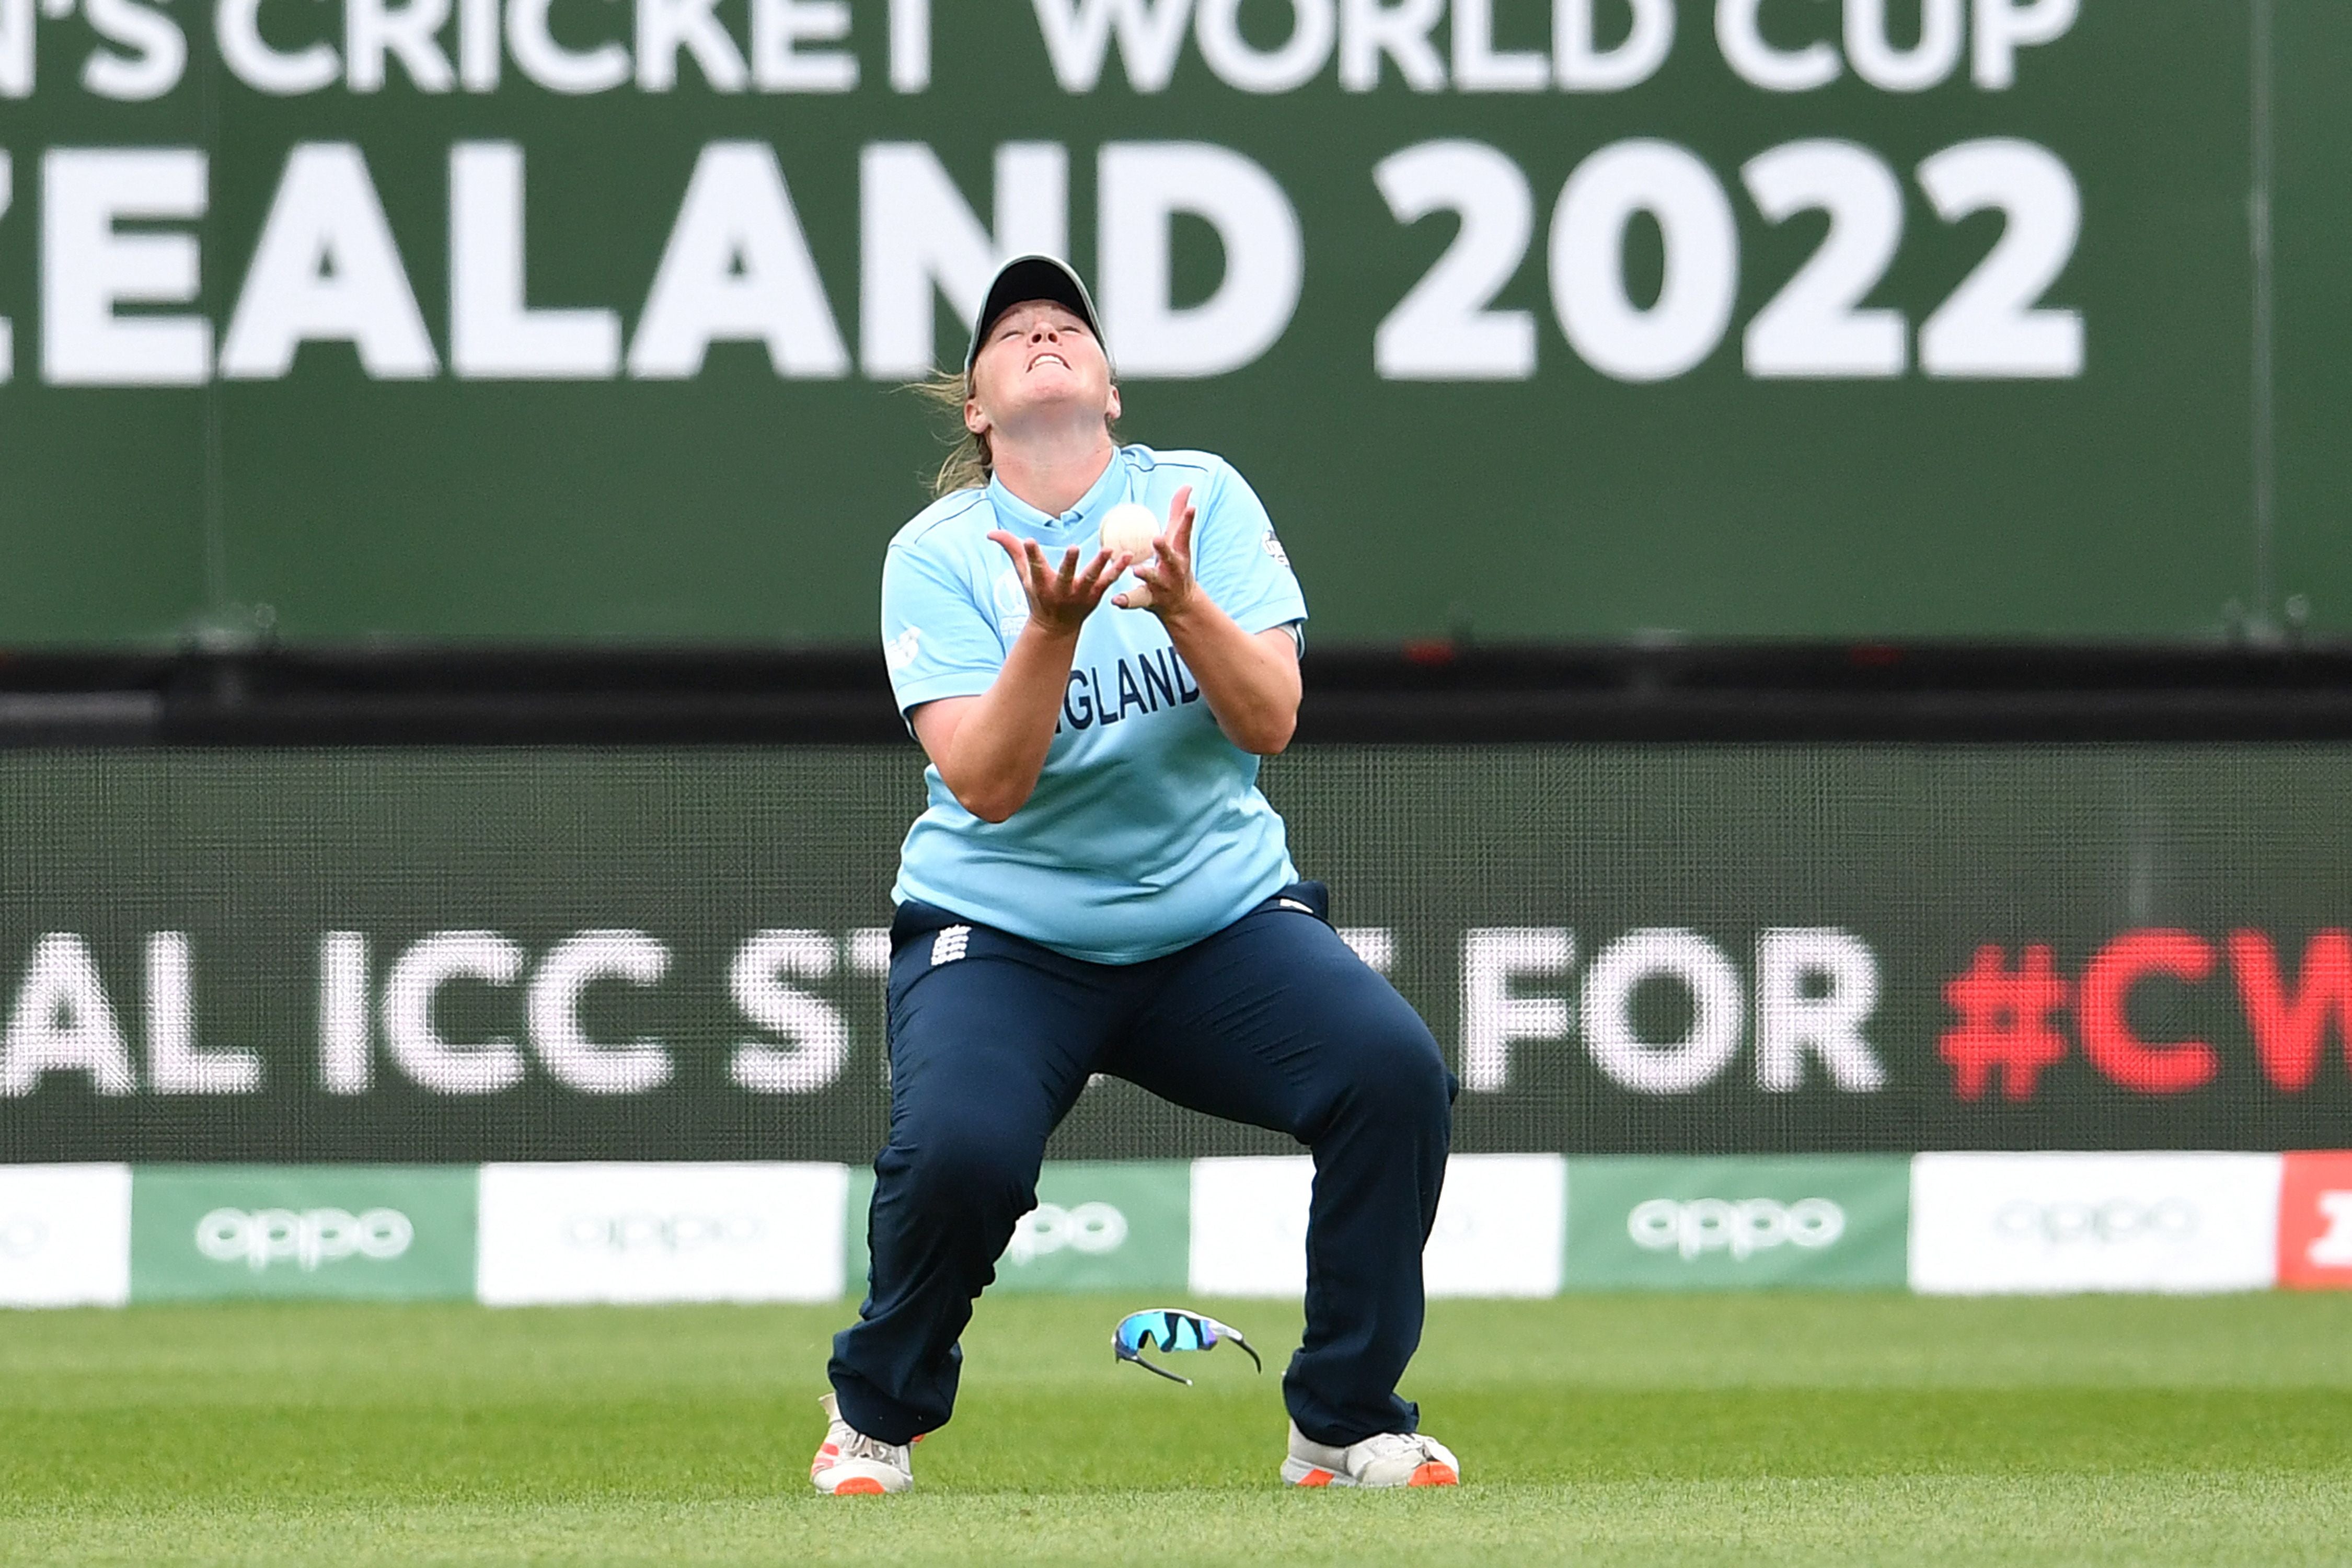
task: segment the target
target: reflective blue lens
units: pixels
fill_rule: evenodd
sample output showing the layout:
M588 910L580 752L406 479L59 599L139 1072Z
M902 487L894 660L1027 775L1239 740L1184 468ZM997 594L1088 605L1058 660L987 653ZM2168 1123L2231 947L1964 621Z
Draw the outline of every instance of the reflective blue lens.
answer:
M1223 1341L1233 1342L1262 1367L1257 1353L1238 1331L1214 1320L1182 1309L1150 1309L1130 1314L1119 1321L1114 1332L1114 1349L1118 1360L1134 1362L1175 1381L1185 1382L1141 1359L1141 1352L1149 1348L1165 1352L1210 1350Z
M1122 1321L1116 1332L1119 1345L1131 1353L1146 1347L1165 1352L1205 1349L1216 1342L1214 1330L1197 1315L1177 1310L1160 1309L1136 1312Z

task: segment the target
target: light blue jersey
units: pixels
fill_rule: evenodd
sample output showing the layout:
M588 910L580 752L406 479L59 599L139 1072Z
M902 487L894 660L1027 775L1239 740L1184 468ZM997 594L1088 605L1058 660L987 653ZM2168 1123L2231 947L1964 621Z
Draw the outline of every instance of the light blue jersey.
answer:
M1255 787L1259 760L1227 741L1156 615L1116 607L1108 595L1082 628L1055 735L1034 795L1003 824L992 825L965 810L932 767L926 772L929 805L905 838L894 900L919 900L1089 962L1132 964L1181 949L1219 930L1295 878L1280 818ZM1139 500L1164 521L1178 489L1194 490L1193 571L1199 587L1250 634L1305 621L1304 598L1261 502L1236 471L1213 454L1122 447L1099 480L1070 512L1052 518L995 483L944 498L910 521L889 546L884 572L881 626L887 665L901 713L933 700L981 694L992 683L1027 618L1027 602L1007 553L985 535L995 528L1038 541L1055 567L1072 543L1090 561L1103 516L1118 502Z

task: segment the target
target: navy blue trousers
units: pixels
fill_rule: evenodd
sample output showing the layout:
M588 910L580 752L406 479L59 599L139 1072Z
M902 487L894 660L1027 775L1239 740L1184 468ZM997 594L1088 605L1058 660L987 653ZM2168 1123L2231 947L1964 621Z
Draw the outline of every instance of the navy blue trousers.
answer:
M1309 1213L1305 1335L1284 1376L1285 1401L1299 1428L1316 1441L1344 1446L1381 1431L1415 1431L1419 1412L1394 1390L1420 1340L1423 1313L1422 1253L1436 1213L1449 1143L1453 1082L1426 1024L1325 921L1322 885L1297 883L1199 943L1159 959L1123 967L1088 963L922 904L903 905L894 924L888 1006L893 1111L868 1217L872 1271L858 1321L837 1335L828 1370L844 1416L865 1434L898 1444L948 1422L962 1362L959 1339L1020 1217L1033 1208L1045 1142L1095 1072L1112 1074L1186 1108L1290 1134L1312 1151L1317 1171Z

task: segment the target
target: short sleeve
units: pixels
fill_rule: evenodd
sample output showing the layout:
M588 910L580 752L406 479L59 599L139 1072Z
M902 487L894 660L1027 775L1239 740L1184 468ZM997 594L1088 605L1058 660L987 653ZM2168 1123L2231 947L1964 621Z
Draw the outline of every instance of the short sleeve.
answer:
M992 685L1005 658L1003 639L965 584L947 564L914 547L899 542L888 551L883 574L881 630L886 663L898 709L903 713L922 703L948 697L979 695Z
M1194 576L1213 601L1247 632L1254 633L1304 621L1307 614L1301 589L1262 502L1238 472L1222 464L1194 528Z

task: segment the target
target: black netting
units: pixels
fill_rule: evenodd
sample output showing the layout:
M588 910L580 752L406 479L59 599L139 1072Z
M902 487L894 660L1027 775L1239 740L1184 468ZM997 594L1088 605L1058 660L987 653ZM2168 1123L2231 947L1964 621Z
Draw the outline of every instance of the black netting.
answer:
M1331 883L1335 921L1378 952L1470 1083L1457 1108L1460 1148L1582 1152L2340 1146L2352 1099L2344 1034L2352 1014L2352 869L2338 825L2347 747L1303 747L1265 772L1303 872ZM898 838L920 796L909 748L16 752L0 755L0 1159L464 1161L512 1158L866 1158L881 1136L885 1106L878 980L869 967ZM1054 1143L1059 1158L1276 1152L1284 1139L1184 1114L1118 1083L1090 1090ZM659 1083L595 1085L580 1042L657 1044ZM733 971L763 932L765 987L749 1002Z

